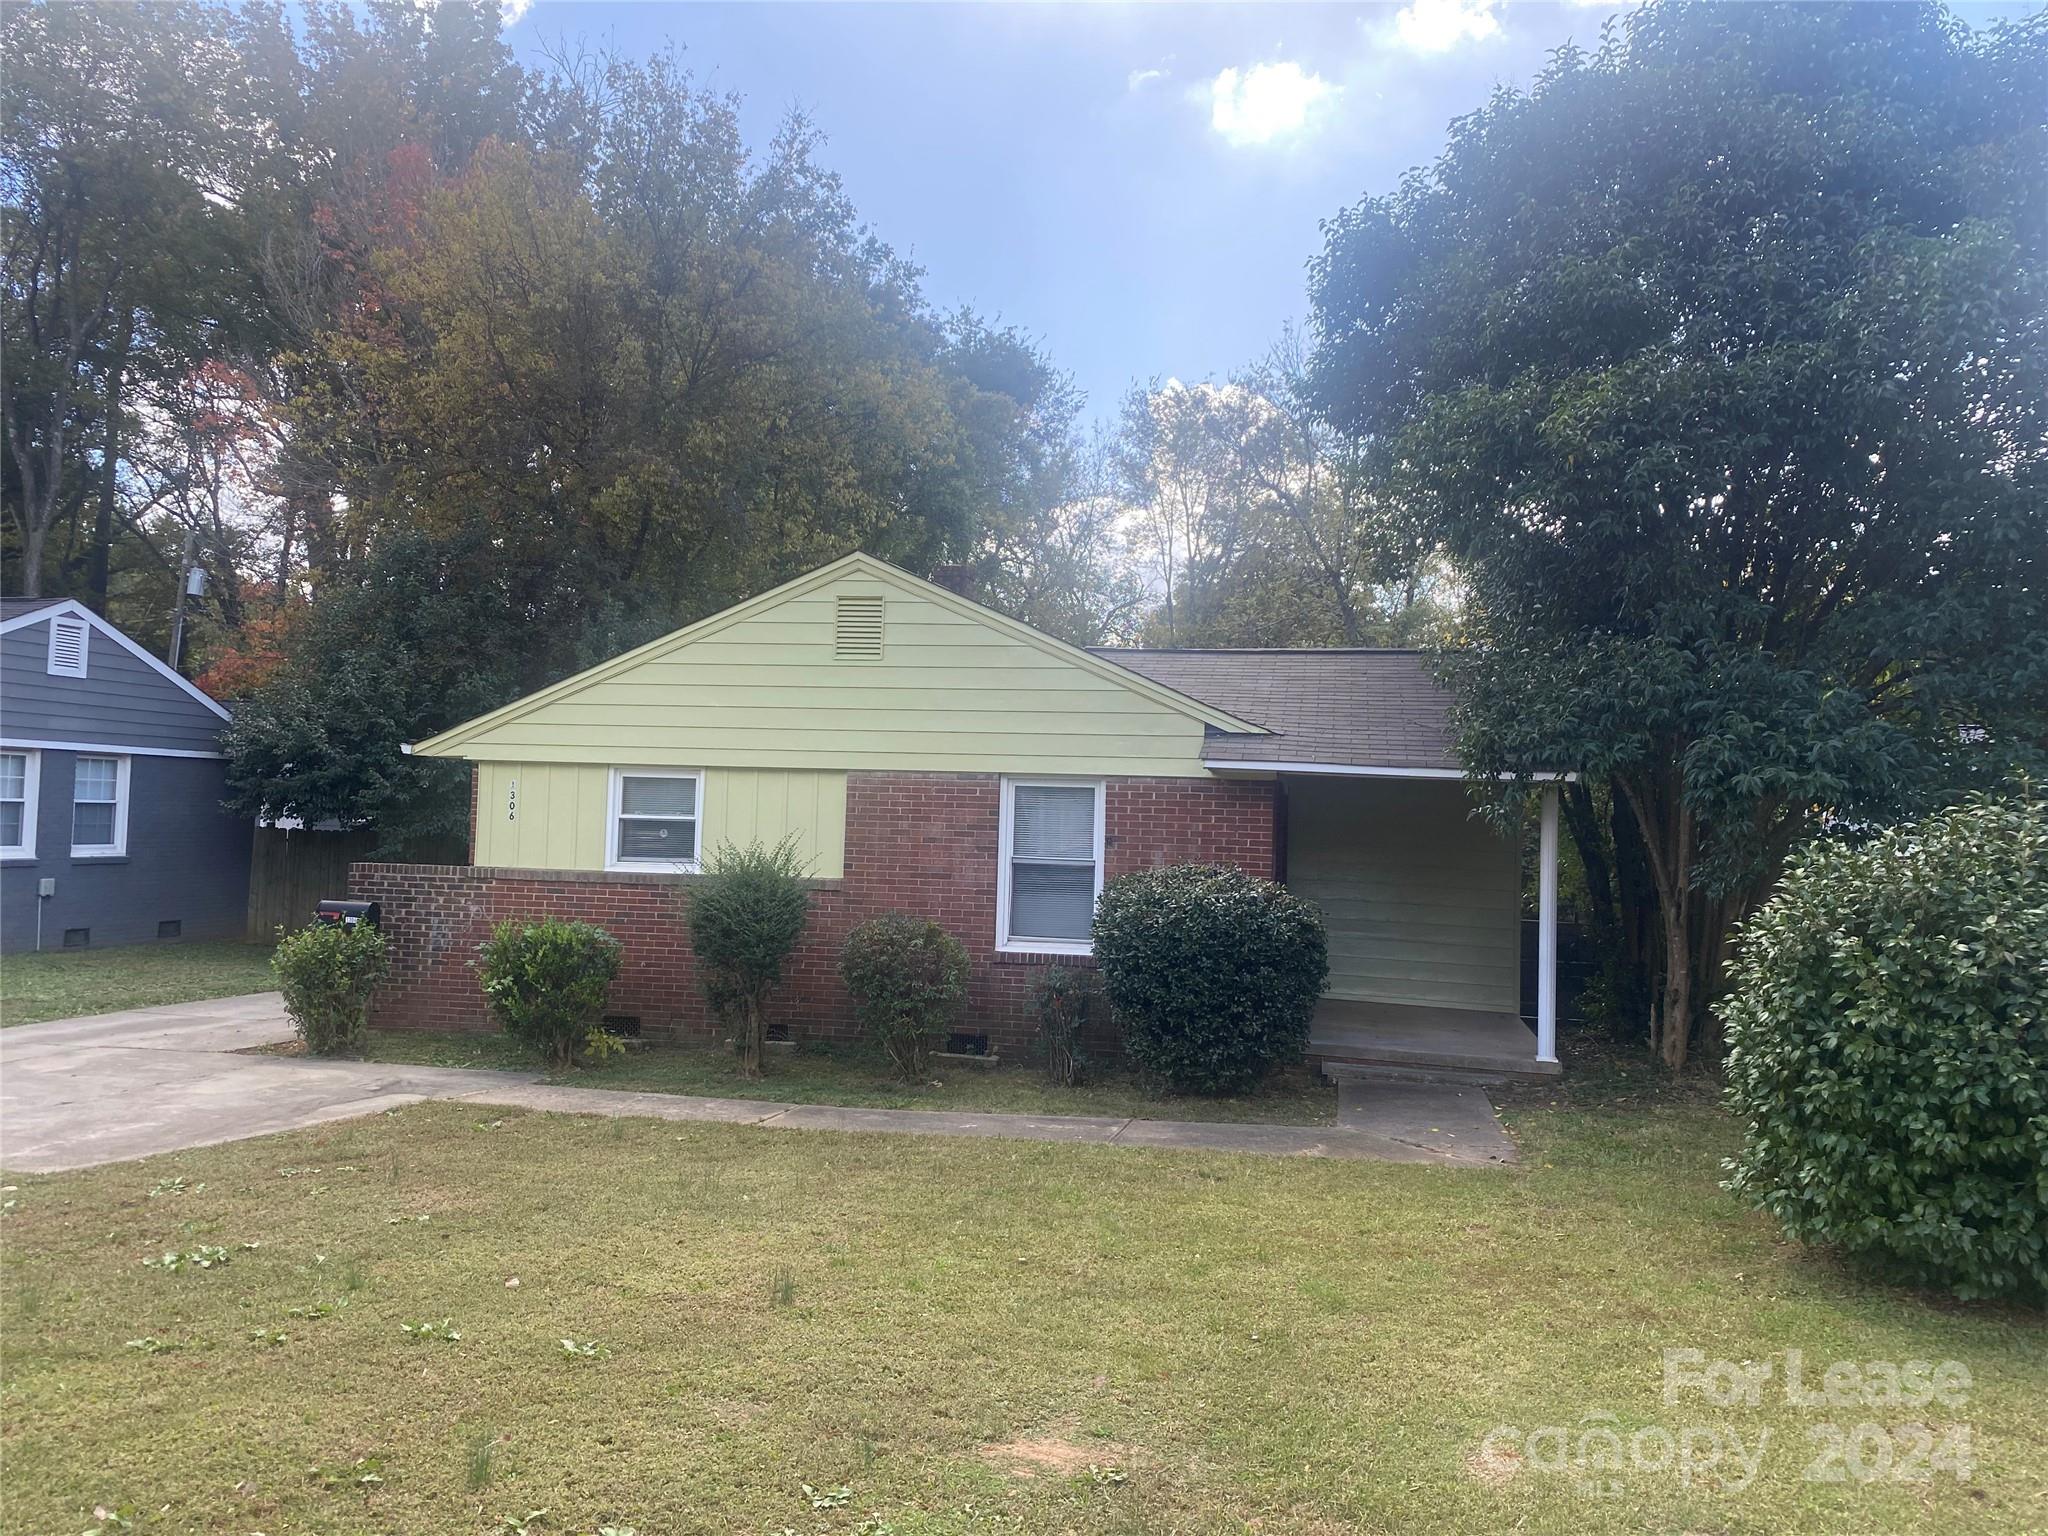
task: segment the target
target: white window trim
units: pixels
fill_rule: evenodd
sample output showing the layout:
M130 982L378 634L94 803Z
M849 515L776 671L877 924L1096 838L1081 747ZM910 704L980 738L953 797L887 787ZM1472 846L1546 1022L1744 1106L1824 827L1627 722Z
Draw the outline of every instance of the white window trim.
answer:
M25 759L24 777L22 842L18 845L0 846L0 858L11 860L33 860L36 856L36 837L39 806L40 752L32 749L6 748L8 752L23 755Z
M1015 790L1019 787L1085 787L1094 790L1095 804L1093 847L1095 881L1093 898L1098 904L1104 883L1106 803L1105 780L1067 777L1004 777L1001 782L996 918L996 950L1004 953L1092 955L1092 940L1012 938L1010 928Z
M117 765L115 794L114 841L107 845L87 845L71 844L70 853L73 858L96 858L125 857L130 805L130 758L125 755L103 754L83 754L87 756L104 757L111 756ZM73 811L72 826L75 837L75 808L78 803L74 761Z
M76 741L38 738L26 740L0 738L0 750L15 751L48 749L97 756L119 756L158 757L199 760L224 760L225 753L179 749L159 748L130 744Z
M84 678L89 677L91 639L94 627L90 621L77 614L59 611L50 617L48 628L46 672L52 676ZM58 659L58 637L61 626L75 626L79 637L78 664L75 668L60 666Z
M660 766L614 767L610 770L606 822L606 871L613 872L670 873L697 873L701 871L705 837L705 776L702 770ZM695 780L695 856L688 860L624 860L619 855L619 828L623 780L629 776Z

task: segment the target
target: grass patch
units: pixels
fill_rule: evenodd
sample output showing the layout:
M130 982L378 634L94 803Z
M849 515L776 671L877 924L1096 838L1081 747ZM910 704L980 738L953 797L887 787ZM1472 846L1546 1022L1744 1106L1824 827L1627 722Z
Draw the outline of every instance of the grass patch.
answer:
M1058 1089L1028 1065L983 1067L935 1062L935 1082L910 1086L895 1080L880 1052L849 1045L807 1044L795 1050L771 1052L765 1077L751 1081L741 1075L736 1053L723 1045L652 1045L636 1048L601 1066L555 1076L550 1081L585 1087L846 1106L1317 1125L1335 1123L1336 1089L1305 1065L1276 1070L1257 1093L1229 1098L1161 1097L1120 1067L1092 1071L1084 1083ZM371 1030L365 1054L373 1060L407 1064L536 1071L539 1064L502 1035Z
M397 1530L488 1533L547 1509L542 1531L742 1531L953 1533L1483 1531L1744 1533L2039 1530L2048 1489L2048 1327L2038 1315L1948 1306L1870 1283L1790 1246L1715 1187L1733 1127L1712 1107L1521 1109L1515 1119L1528 1161L1513 1172L606 1120L432 1103L332 1126L74 1174L9 1179L0 1308L6 1348L0 1477L11 1529L85 1530L94 1505L132 1512L138 1531ZM1810 1360L1962 1360L1970 1369L1971 1480L1809 1482L1816 1423L1914 1420L1908 1412L1662 1403L1662 1349L1757 1361L1795 1346ZM1623 1428L1713 1424L1768 1443L1754 1484L1631 1472L1609 1493L1482 1448L1496 1425L1580 1427L1599 1412ZM143 1257L207 1246L230 1256L209 1269L145 1269Z
M228 941L198 941L8 955L0 965L0 1025L12 1025L274 990L277 985L269 964L274 945Z

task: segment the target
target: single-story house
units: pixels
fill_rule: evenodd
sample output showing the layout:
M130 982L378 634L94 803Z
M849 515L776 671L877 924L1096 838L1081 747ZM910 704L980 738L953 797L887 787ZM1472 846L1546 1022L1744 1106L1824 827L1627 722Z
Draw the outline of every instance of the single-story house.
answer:
M628 957L610 1002L615 1016L652 1035L709 1028L686 942L685 891L707 848L793 838L813 879L811 927L777 1003L778 1019L806 1036L852 1032L835 967L847 932L888 909L937 919L960 937L973 959L967 1031L1006 1051L1025 1046L1034 1030L1033 985L1049 965L1087 966L1094 904L1105 880L1134 869L1188 861L1224 862L1290 884L1324 910L1332 970L1311 1053L1332 1060L1554 1073L1555 805L1547 800L1541 841L1543 953L1534 1033L1519 1016L1522 879L1518 844L1476 817L1448 738L1445 696L1412 651L1083 651L867 555L855 554L407 749L472 764L472 852L469 866L354 865L350 894L380 902L395 968L376 1005L380 1023L457 1029L487 1024L472 965L477 945L501 918L552 915L598 921L624 939Z
M221 737L228 718L224 708L100 616L73 600L0 599L0 952L242 937L246 921L252 823L223 810L226 769Z

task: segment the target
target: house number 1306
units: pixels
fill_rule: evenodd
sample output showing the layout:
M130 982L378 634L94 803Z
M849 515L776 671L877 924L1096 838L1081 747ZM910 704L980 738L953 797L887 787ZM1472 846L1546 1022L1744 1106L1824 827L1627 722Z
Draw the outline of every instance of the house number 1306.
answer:
M507 822L516 822L518 805L518 779L514 777L508 781L507 804Z

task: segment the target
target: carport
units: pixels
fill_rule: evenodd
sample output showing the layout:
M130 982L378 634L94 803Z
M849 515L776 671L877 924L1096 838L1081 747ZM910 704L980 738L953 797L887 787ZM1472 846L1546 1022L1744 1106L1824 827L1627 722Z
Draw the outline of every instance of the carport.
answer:
M1423 654L1412 650L1334 649L1305 651L1124 651L1105 653L1161 682L1267 727L1272 736L1211 734L1203 756L1212 773L1276 780L1278 876L1322 909L1329 937L1330 979L1311 1034L1310 1056L1329 1065L1413 1070L1491 1078L1547 1076L1560 1071L1556 1046L1557 796L1554 785L1542 794L1535 900L1539 918L1537 1006L1532 1020L1520 1014L1520 942L1525 899L1520 839L1481 817L1452 750L1448 694L1430 677Z

